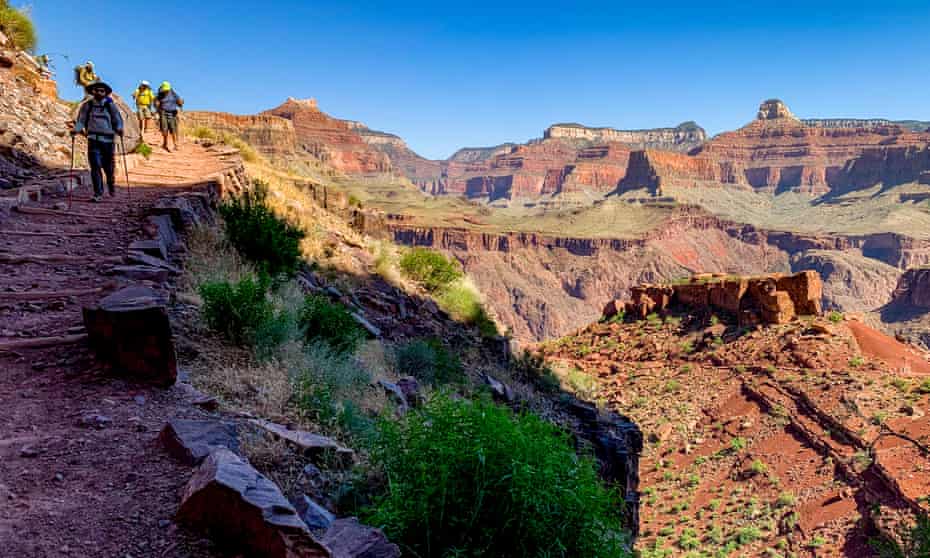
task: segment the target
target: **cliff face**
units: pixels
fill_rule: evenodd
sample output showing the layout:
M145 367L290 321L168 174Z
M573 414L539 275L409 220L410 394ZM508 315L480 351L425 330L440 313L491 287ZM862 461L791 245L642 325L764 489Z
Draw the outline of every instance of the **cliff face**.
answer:
M606 127L594 128L572 123L564 124L556 124L546 129L544 133L544 139L557 139L580 140L599 143L616 142L623 143L631 149L659 149L673 151L687 152L699 146L708 139L705 130L693 122L685 122L673 128L663 128L640 130L620 130Z
M796 118L781 101L771 100L762 104L755 121L738 130L720 134L689 155L649 149L633 158L620 192L642 188L660 191L664 187L738 187L773 193L795 191L817 194L846 191L882 183L889 185L917 182L923 172L930 168L930 134L913 132L901 126L871 120L868 126L854 127L842 125L848 121L816 121L819 125L811 126Z
M645 235L629 239L557 237L530 233L495 234L454 228L420 228L396 220L386 225L393 239L401 244L425 246L446 251L461 261L499 317L521 342L557 337L598 318L605 301L629 297L629 288L638 283L666 282L695 273L710 272L746 274L812 270L819 272L824 278L823 307L845 311L874 311L890 301L902 268L930 264L930 242L889 234L853 236L805 235L780 231L767 231L717 218L697 210L684 208Z
M298 153L298 143L295 129L291 121L274 115L249 115L243 116L217 112L203 112L193 111L184 113L185 123L191 127L203 126L221 132L230 133L239 136L268 158L274 160L287 160L296 157Z
M895 301L921 309L930 310L930 268L925 267L907 270L902 276L895 290L894 295Z
M341 172L352 174L381 173L391 172L392 168L391 161L387 155L369 145L359 134L356 126L349 122L333 118L320 111L315 100L299 100L290 97L285 103L261 114L279 117L291 121L294 128L299 149L305 153Z

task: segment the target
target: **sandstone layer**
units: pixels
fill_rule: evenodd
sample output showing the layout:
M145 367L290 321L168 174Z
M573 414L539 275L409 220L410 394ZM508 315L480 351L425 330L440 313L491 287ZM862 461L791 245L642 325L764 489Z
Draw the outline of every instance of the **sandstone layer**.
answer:
M298 155L298 143L295 129L292 121L273 115L237 115L219 112L192 111L184 113L185 124L192 129L201 126L222 133L228 133L240 137L261 153L273 161L289 161Z

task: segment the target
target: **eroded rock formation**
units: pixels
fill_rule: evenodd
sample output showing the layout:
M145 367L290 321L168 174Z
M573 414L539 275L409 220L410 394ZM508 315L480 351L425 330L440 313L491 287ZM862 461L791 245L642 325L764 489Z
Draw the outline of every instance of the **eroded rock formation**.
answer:
M392 168L391 162L387 155L370 146L361 136L353 123L331 117L321 111L314 99L301 100L290 98L284 103L261 114L277 116L292 122L297 136L298 147L307 154L341 172L354 174L391 172Z
M296 133L292 121L273 115L250 115L244 116L218 112L211 112L191 111L184 114L185 124L192 129L201 126L222 133L230 133L243 139L265 156L274 161L286 161L298 156L298 143Z
M930 267L908 269L902 276L894 292L894 298L896 302L907 304L917 308L930 310Z
M618 142L626 145L631 149L659 149L686 152L701 145L707 138L706 132L694 122L685 122L673 128L662 128L638 130L622 130L606 127L593 128L574 123L555 124L546 129L543 138L548 139L558 139L583 140L587 142L602 143Z

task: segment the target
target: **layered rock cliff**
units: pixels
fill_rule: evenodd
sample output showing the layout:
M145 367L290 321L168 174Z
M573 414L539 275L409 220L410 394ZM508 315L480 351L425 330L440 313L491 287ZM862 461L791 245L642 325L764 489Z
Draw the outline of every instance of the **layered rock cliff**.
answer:
M664 128L637 130L622 130L606 127L589 127L574 123L555 124L546 129L543 138L548 139L557 139L580 140L598 143L617 142L625 144L631 149L660 149L674 151L687 152L699 146L707 140L706 131L695 123L689 121L672 128Z
M352 174L385 173L393 171L390 158L385 154L369 145L361 136L355 126L349 122L331 117L321 111L314 99L301 100L289 98L285 103L260 114L275 116L291 121L295 130L298 147L301 151L340 172Z
M721 133L688 155L656 150L647 150L632 157L626 179L620 187L620 192L644 188L657 193L668 187L734 187L772 193L795 191L816 194L837 193L879 184L894 185L919 181L922 172L930 168L930 134L914 132L894 124L851 127L826 124L811 126L796 118L783 102L772 99L761 104L755 121L736 131Z
M195 128L201 126L223 133L229 133L240 137L265 156L274 161L284 161L292 159L298 155L298 144L296 132L291 120L272 115L237 115L219 112L192 111L184 113L184 119L187 126Z
M902 276L896 287L894 294L895 301L909 305L916 308L930 311L930 267L908 269Z

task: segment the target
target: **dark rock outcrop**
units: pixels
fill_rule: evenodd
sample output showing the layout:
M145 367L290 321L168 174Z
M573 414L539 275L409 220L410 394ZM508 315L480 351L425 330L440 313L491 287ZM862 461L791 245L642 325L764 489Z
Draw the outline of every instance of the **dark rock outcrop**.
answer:
M338 519L333 523L322 538L323 543L332 550L332 558L400 558L401 554L397 545L390 543L382 531L360 524L356 518Z
M238 453L239 445L237 428L234 424L215 420L198 420L172 419L165 426L159 435L159 443L175 458L188 465L198 465L216 449L224 448Z
M239 550L246 549L254 556L266 558L328 558L332 555L324 545L313 537L293 506L284 497L276 485L228 449L219 449L210 454L194 474L185 489L177 515L179 522L208 530L219 543Z
M177 361L170 323L165 303L152 289L140 286L131 286L122 289L100 300L96 305L83 308L84 324L89 336L90 343L100 358L112 365L114 372L129 378L168 387L174 384L177 376Z

